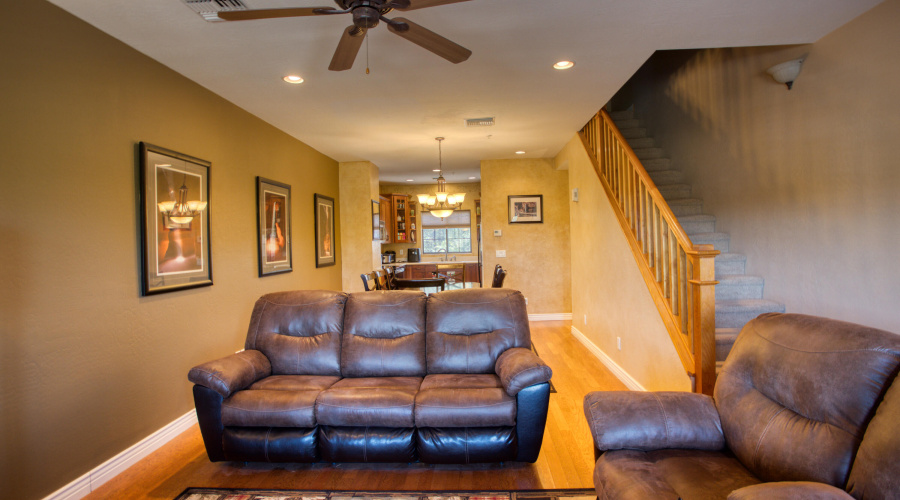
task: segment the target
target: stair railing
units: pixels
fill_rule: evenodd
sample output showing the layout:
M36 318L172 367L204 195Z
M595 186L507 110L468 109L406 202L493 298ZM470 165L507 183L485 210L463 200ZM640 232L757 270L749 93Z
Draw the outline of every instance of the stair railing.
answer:
M625 233L655 303L686 371L694 379L694 392L711 394L715 383L715 284L714 257L720 253L710 245L693 245L644 167L605 110L601 110L584 127L579 134L590 156L595 169Z

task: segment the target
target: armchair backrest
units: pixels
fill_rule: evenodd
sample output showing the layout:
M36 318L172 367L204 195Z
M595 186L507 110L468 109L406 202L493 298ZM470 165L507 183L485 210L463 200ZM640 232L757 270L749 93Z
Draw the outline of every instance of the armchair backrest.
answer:
M869 422L900 367L900 336L881 330L829 319L793 314L771 313L755 318L743 328L717 380L715 398L727 444L744 466L765 481L818 481L842 488L846 484L851 465Z
M271 293L263 296L255 303L244 348L260 350L271 362L273 375L313 375L340 376L340 361L341 335L344 319L344 306L348 295L340 292L318 290L295 291Z
M426 344L427 370L429 374L442 373L493 373L497 358L508 349L515 347L530 347L530 332L524 296L518 291L498 288L452 290L431 294L427 300L426 327Z
M341 374L345 377L424 376L426 371L425 366L425 295L422 291L396 290L397 291L360 292L351 294L346 304L342 343Z

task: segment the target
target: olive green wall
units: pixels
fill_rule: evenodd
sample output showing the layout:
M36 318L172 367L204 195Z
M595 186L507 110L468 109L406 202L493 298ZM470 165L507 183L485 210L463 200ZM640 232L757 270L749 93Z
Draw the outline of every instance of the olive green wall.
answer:
M704 204L704 211L717 216L717 229L731 234L731 250L747 255L747 273L765 277L765 298L785 303L787 311L824 316L868 325L900 333L900 317L896 306L900 293L900 270L896 255L900 242L896 221L900 208L900 170L897 158L897 134L900 129L900 63L900 0L887 0L811 45L706 50L695 53L659 53L634 77L631 92L638 112L657 141L671 156L674 167L682 170ZM766 74L766 68L809 53L791 91Z
M314 191L338 199L337 163L174 72L42 0L4 1L0 25L0 210L0 428L0 480L5 498L32 499L51 493L193 409L187 373L191 366L241 349L254 299L270 291L303 288L341 288L341 265L316 270L312 244ZM211 161L210 195L213 286L140 298L136 204L136 145L141 140ZM255 176L259 175L290 184L293 198L294 272L260 279L257 275Z

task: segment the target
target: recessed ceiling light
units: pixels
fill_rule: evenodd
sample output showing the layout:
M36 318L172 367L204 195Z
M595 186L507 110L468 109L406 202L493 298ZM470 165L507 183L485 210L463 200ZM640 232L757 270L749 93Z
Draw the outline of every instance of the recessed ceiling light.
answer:
M442 170L438 169L433 169L432 172L439 172Z
M414 179L406 179L407 182L414 182Z
M471 176L467 178L470 180L473 180L477 178L475 176Z
M575 64L574 62L570 61L562 60L564 61L559 61L553 65L554 68L560 70L568 69L572 68Z
M515 154L520 155L522 155L526 153L525 151L521 150L517 151L516 150Z
M283 76L283 80L288 83L295 84L300 84L304 82L303 78L297 75L288 75L284 77Z

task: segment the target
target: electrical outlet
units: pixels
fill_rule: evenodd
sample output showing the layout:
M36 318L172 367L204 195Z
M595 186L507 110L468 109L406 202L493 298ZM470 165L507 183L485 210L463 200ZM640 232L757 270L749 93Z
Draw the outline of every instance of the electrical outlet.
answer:
M506 256L506 251L504 250L497 250L496 253L496 257L499 258L505 258Z
M588 325L587 324L588 319L587 314L584 314L584 325Z
M620 352L622 348L621 341L621 337L617 337L617 348Z

